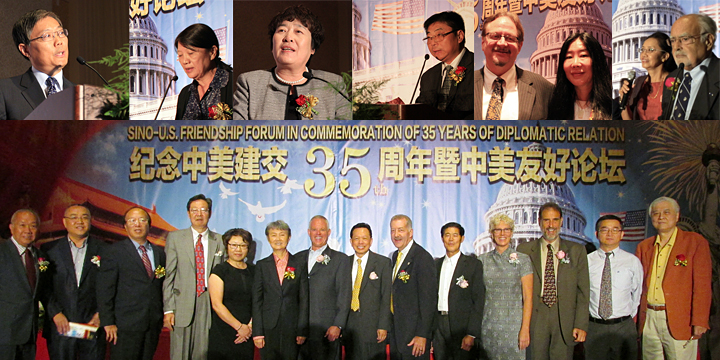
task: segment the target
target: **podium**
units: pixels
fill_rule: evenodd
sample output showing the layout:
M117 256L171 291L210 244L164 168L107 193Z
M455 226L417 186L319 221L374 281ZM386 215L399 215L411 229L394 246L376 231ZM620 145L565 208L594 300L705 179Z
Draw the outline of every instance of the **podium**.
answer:
M75 85L75 86L64 90L47 98L26 117L25 120L103 120L101 110L107 101L114 103L118 101L118 95L111 90L101 87L90 85Z
M386 112L383 120L458 120L452 114L443 112L429 105L423 104L387 104L377 106L386 106L389 111Z

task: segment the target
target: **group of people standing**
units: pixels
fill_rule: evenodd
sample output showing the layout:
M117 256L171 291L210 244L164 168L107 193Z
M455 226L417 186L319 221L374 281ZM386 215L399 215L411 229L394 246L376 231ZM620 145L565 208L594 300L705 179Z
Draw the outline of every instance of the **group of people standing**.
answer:
M146 210L133 206L123 215L127 238L109 245L89 235L92 216L87 205L73 204L65 210L63 221L68 236L34 247L39 225L39 215L29 208L16 211L10 222L11 238L0 242L0 359L35 359L39 300L45 307L44 333L51 359L104 359L107 345L112 359L153 359L162 327L170 329L170 359L252 359L257 347L262 359L340 359L343 347L346 359L385 359L388 344L392 359L439 359L572 359L576 343L585 342L585 359L638 359L640 338L643 359L696 359L698 339L709 329L711 262L708 243L701 235L678 229L679 207L673 198L661 197L652 202L648 211L657 234L639 243L635 256L619 248L624 223L614 215L600 216L595 226L600 248L588 254L584 246L561 238L563 219L561 206L548 202L539 209L537 221L542 237L519 245L513 240L514 220L502 213L489 219L489 232L496 248L477 257L460 252L466 229L452 221L439 230L446 254L436 260L414 239L412 219L402 214L390 218L391 241L397 249L389 258L371 251L373 236L370 224L356 223L348 233L354 254L347 255L327 247L331 231L328 220L319 214L311 218L307 231L312 247L293 255L287 249L293 231L282 219L269 223L264 232L273 253L252 265L256 245L249 231L233 228L221 236L207 228L212 212L212 200L199 193L186 203L191 227L168 234L165 249L147 241L152 219ZM73 322L98 326L95 339L85 340L66 336Z

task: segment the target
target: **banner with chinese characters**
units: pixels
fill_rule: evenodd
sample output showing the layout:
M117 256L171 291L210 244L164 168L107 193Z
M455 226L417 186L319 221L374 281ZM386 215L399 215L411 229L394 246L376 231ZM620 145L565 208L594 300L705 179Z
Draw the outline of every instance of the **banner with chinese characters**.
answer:
M444 253L439 228L452 220L465 227L464 253L481 253L493 249L487 229L489 216L504 212L515 221L514 243L528 241L540 236L536 213L543 202L554 201L564 209L562 237L587 245L595 243L594 223L601 214L614 213L624 218L628 231L621 246L633 252L637 241L655 233L645 210L652 200L662 195L675 197L681 205L681 227L702 233L717 244L717 193L720 128L718 122L612 122L394 121L255 122L251 125L204 121L161 124L150 122L117 122L85 134L41 212L44 239L62 236L62 209L72 203L87 203L94 212L93 229L110 240L123 237L123 212L134 204L147 208L153 217L152 240L163 245L167 231L190 227L185 202L199 192L213 199L211 229L220 233L236 226L250 231L257 242L256 260L271 254L263 232L268 223L282 218L293 229L289 249L293 254L310 246L306 231L310 217L319 213L330 220L330 247L352 254L348 232L355 223L366 222L373 228L373 250L386 255L394 251L389 232L389 219L396 214L407 214L413 221L414 239L437 257Z
M233 40L233 1L219 0L195 0L174 1L129 0L130 28L130 120L153 120L157 114L157 120L174 120L177 108L177 99L182 88L192 83L193 79L189 78L178 61L174 42L179 33L191 25L199 23L207 25L214 30L219 42L219 56L222 61L232 66ZM173 75L178 75L178 80L172 83ZM168 88L167 98L163 101L163 96ZM163 108L158 113L161 103Z

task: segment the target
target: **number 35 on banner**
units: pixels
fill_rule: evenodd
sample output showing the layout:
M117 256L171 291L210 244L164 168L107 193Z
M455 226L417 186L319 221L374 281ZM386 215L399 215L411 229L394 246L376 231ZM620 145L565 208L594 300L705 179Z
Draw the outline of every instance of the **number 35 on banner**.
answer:
M315 146L307 152L306 159L309 164L313 164L317 162L316 152L322 152L325 159L324 166L311 170L316 174L321 174L324 178L325 186L320 193L311 192L315 187L315 180L311 179L304 180L304 189L307 194L314 198L323 198L329 196L334 191L336 179L330 169L334 166L335 160L335 155L330 148L323 146ZM360 185L358 191L354 193L349 193L350 181L346 179L339 181L339 189L343 196L350 198L358 198L364 196L369 191L371 184L371 178L369 170L363 165L349 163L350 158L362 158L369 152L369 148L359 149L345 148L343 162L343 166L339 174L345 176L352 170L357 171L360 177Z

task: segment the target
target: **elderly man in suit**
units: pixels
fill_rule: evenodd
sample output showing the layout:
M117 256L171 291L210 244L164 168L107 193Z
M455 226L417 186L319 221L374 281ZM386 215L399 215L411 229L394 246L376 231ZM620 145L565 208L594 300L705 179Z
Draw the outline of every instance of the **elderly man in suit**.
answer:
M347 325L343 333L343 340L347 360L386 360L386 338L392 322L392 315L390 311L390 305L392 270L390 259L370 251L373 242L371 226L365 223L358 223L352 227L350 233L351 243L355 253L352 259L352 269L349 275L353 283L350 305L351 310L347 320Z
M712 265L708 241L697 233L681 230L677 226L680 214L679 206L673 198L661 197L652 202L649 208L652 224L658 235L646 239L639 244L636 251L644 269L644 278L638 320L638 328L642 337L642 347L643 359L696 359L698 339L708 330L711 299L711 287Z
M518 245L517 250L528 255L534 266L534 288L533 313L531 323L530 349L533 360L545 360L572 359L575 343L585 341L589 320L589 278L587 254L584 246L559 238L562 227L562 209L556 204L551 202L542 205L539 211L539 222L542 233L542 238Z
M0 242L0 360L34 360L36 353L36 340L38 328L37 320L39 311L38 302L40 295L39 291L44 287L40 283L49 264L33 245L37 235L40 222L39 217L35 211L30 209L22 209L17 211L12 215L10 225L11 238Z
M465 27L463 18L460 14L449 11L434 14L424 22L424 28L427 36L424 40L427 44L429 52L441 62L422 74L420 85L420 93L415 102L429 105L458 119L472 119L473 111L473 80L474 54L465 47Z
M147 238L151 225L151 219L147 211L138 207L132 207L124 214L125 226L128 238L107 246L101 254L101 263L97 277L97 297L101 324L104 328L106 340L110 342L110 359L152 360L157 346L163 322L163 308L162 285L165 274L166 255L162 248L151 243Z
M307 265L297 256L293 255L286 249L291 237L291 229L283 220L277 220L267 225L265 232L268 241L273 251L271 255L259 261L256 266L252 297L253 301L253 339L255 346L259 348L262 360L277 360L298 359L298 347L304 343L308 335L308 288Z
M720 92L720 62L717 57L712 51L717 35L717 26L711 17L704 14L689 14L678 18L672 26L670 37L674 59L678 65L684 64L684 68L679 68L669 74L668 79L674 78L679 84L676 92L666 85L663 89L662 105L663 111L660 119L681 120L720 120L720 103L718 99Z
M399 214L392 217L390 222L392 242L398 250L392 254L393 266L393 281L392 286L391 309L393 313L393 328L390 334L391 359L395 360L414 359L430 359L430 347L432 339L434 318L437 311L437 297L438 291L437 273L432 256L421 246L414 242L413 235L412 220L406 215Z
M296 255L307 265L308 273L309 299L309 335L307 340L301 348L301 359L325 360L340 359L341 348L339 339L341 331L345 326L349 311L352 287L351 282L347 275L350 265L348 256L332 249L326 244L331 233L327 219L321 215L316 215L310 219L308 232L311 242L311 248L300 252Z
M549 81L537 74L522 69L515 65L516 58L522 47L524 38L524 29L517 14L502 10L484 19L482 27L482 48L486 58L486 66L475 72L474 95L475 93L474 106L475 120L543 120L547 118L548 106L554 87Z
M211 322L211 307L209 295L207 291L207 279L213 267L223 262L223 243L220 235L209 230L208 223L212 214L212 200L199 193L187 201L187 213L191 223L191 228L170 232L166 242L167 263L165 280L163 284L164 313L164 326L171 330L171 339L170 356L172 360L203 360L207 358L209 329Z
M80 204L73 204L66 208L62 222L67 232L67 236L57 240L43 244L41 250L48 256L50 281L44 303L46 312L43 336L47 339L48 351L51 360L105 359L105 336L101 327L94 339L84 340L63 336L69 329L69 322L84 323L99 327L100 323L96 293L96 278L101 258L100 253L107 244L103 241L89 236L92 218L89 208Z
M10 78L0 80L0 119L23 120L49 96L74 85L63 76L63 69L68 63L68 33L58 16L54 13L43 10L34 10L23 15L13 26L12 35L19 52L30 61L31 67L23 74Z
M464 360L477 359L479 355L478 346L480 345L485 295L485 287L483 279L483 265L476 257L463 254L459 249L464 240L465 230L459 223L451 222L444 225L441 229L441 237L446 251L446 255L435 260L438 276L438 302L436 326L432 343L436 360Z

